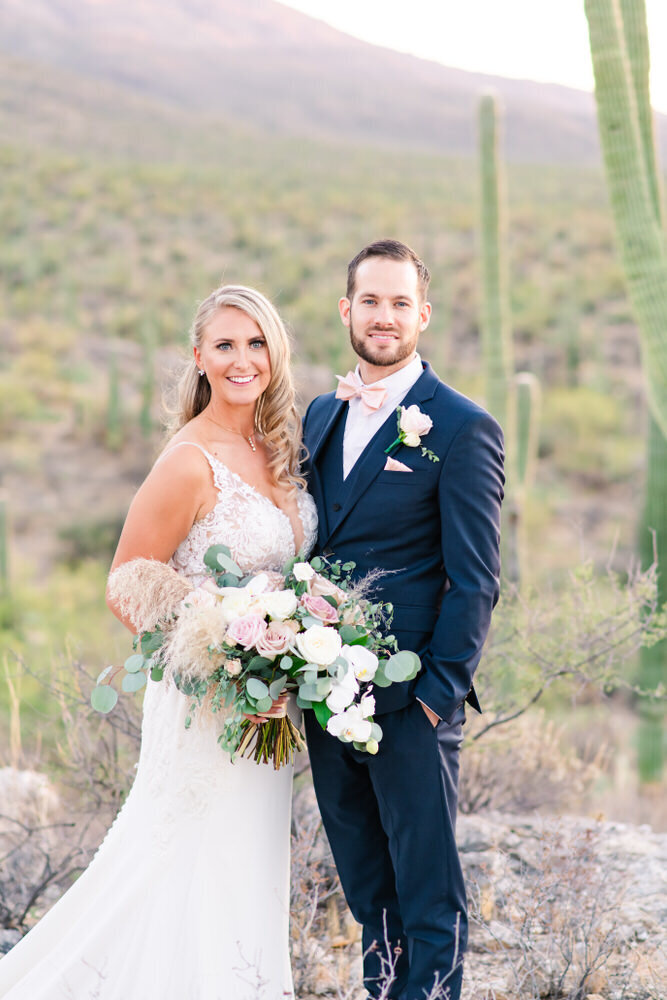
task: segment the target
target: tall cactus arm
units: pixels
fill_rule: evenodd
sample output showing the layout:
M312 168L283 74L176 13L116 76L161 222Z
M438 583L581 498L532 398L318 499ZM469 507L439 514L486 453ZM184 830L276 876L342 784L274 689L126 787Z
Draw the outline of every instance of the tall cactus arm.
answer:
M596 87L599 129L612 207L631 298L639 328L644 373L651 410L664 435L667 436L667 260L662 232L657 221L648 184L640 135L635 95L632 87L619 0L585 0Z

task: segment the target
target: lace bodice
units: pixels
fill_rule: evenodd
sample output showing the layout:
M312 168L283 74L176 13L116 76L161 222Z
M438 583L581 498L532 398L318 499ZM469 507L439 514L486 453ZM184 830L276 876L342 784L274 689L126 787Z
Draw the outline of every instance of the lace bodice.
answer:
M289 517L267 497L249 484L201 446L187 441L173 447L191 444L200 449L210 464L218 497L217 503L205 517L194 523L186 538L180 544L169 562L176 570L197 583L204 579L203 560L207 549L214 544L225 544L230 548L232 556L246 575L269 569L280 570L288 559L296 555L296 542ZM307 559L317 539L317 514L314 500L305 490L298 493L298 508L304 536L300 554Z

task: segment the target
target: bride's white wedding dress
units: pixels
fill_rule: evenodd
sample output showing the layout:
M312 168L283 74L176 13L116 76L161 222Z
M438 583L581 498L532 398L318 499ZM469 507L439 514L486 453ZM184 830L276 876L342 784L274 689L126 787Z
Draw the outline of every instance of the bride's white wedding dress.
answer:
M5 1000L284 1000L293 996L288 950L289 846L292 767L275 770L270 766L239 758L233 765L216 742L221 721L208 717L184 729L189 700L173 687L149 681L145 696L140 759L132 790L88 869L19 944L0 961L0 996ZM219 502L205 518L195 524L172 558L172 564L181 573L200 583L205 550L213 543L226 543L245 574L280 568L296 551L290 519L274 504L205 451L213 472ZM299 507L306 556L316 539L316 512L312 497L301 491Z

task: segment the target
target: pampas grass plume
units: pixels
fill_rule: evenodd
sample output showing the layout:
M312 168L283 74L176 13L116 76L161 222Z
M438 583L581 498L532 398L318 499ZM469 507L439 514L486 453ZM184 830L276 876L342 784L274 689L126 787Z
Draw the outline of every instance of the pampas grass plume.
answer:
M121 565L110 574L107 587L107 594L116 605L124 617L129 619L137 633L151 631L156 625L167 621L183 599L193 588L193 584L166 564L157 560L138 558Z

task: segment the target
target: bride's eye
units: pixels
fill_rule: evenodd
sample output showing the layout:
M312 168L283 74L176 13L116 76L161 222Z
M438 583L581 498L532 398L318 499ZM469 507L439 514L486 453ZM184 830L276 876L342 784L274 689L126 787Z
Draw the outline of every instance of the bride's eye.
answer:
M266 345L266 341L262 339L256 339L251 342L250 346L256 349L264 347Z

